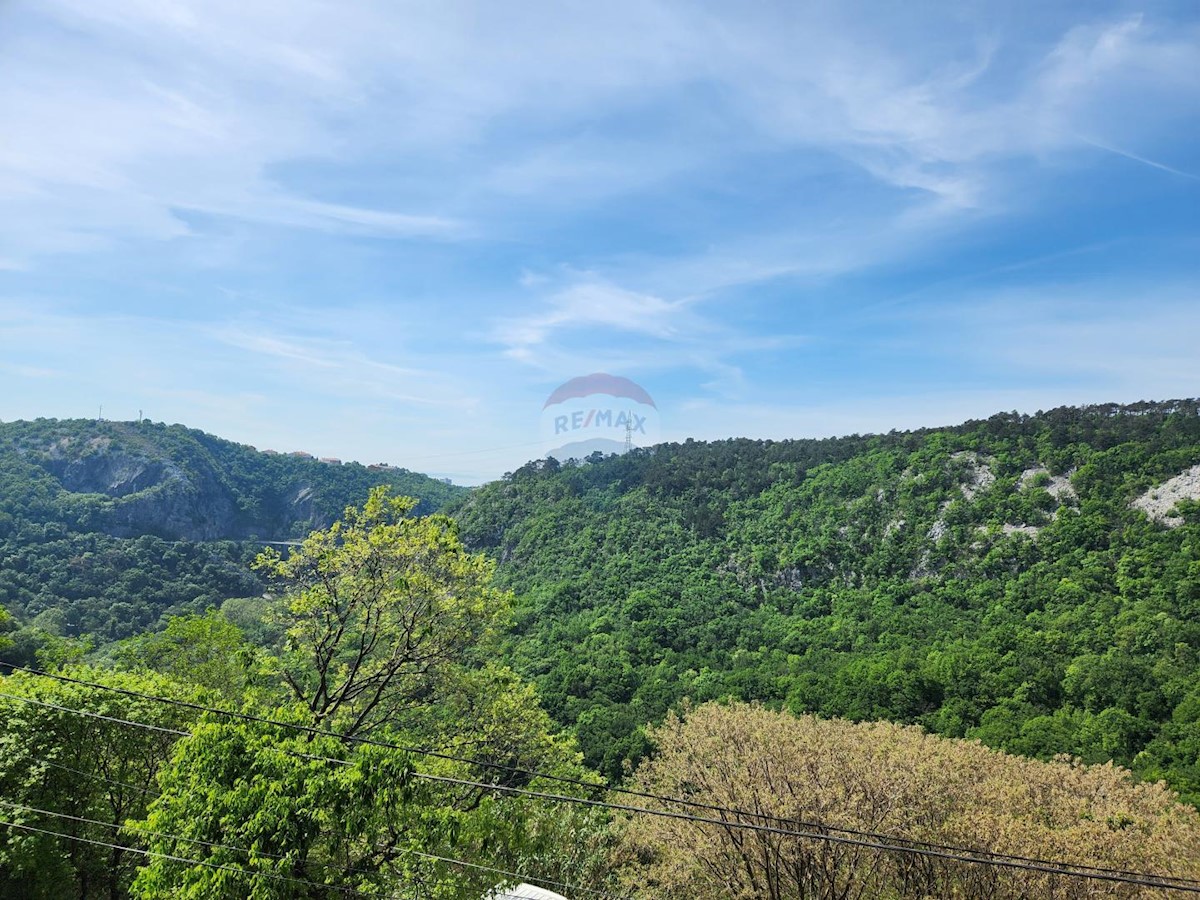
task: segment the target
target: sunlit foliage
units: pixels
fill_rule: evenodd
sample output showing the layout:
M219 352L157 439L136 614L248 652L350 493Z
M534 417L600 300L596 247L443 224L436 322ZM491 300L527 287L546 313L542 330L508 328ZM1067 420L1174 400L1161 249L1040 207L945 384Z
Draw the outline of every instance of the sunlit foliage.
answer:
M1200 816L1161 785L1134 784L1128 772L1112 765L1086 766L1074 761L1043 762L1016 757L975 743L931 736L916 727L799 717L742 704L706 704L650 732L659 752L640 766L633 783L643 791L691 798L778 818L766 823L793 830L830 833L795 820L1004 854L1195 878L1200 877ZM622 828L627 880L646 898L825 898L928 897L1014 899L1027 897L1060 898L1162 896L1160 891L1018 869L1006 869L776 834L753 833L677 819L630 816ZM763 823L761 818L725 816L732 821Z

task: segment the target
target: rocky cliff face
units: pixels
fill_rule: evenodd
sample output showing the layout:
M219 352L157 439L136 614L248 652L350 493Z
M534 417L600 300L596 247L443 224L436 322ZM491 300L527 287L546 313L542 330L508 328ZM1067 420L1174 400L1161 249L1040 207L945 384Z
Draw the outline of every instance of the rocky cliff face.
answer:
M43 466L57 479L63 490L73 494L84 495L95 511L96 523L101 530L118 537L153 534L172 539L203 541L246 537L248 523L241 521L236 502L209 472L189 473L172 460L152 458L145 454L114 446L111 440L93 439L83 448L74 447L71 442L57 442L43 460Z
M1132 501L1132 506L1143 511L1151 520L1172 528L1180 527L1185 520L1176 508L1180 501L1200 501L1200 465L1196 465L1159 485L1152 488Z
M56 435L48 442L25 443L18 452L43 468L61 490L60 499L78 511L89 527L121 538L149 534L169 539L195 541L289 538L312 528L327 527L341 508L327 509L318 502L315 486L289 472L284 483L277 483L265 471L259 479L249 478L256 503L247 500L245 483L236 485L215 461L196 453L186 462L172 458L149 441L139 441L137 433L123 433L118 429L115 437L103 435ZM248 447L245 452L260 457Z
M145 489L118 498L109 507L103 522L104 531L119 537L129 537L147 533L176 539L198 541L242 538L248 536L244 522L240 522L236 503L209 478L166 474L163 479Z
M68 459L60 453L57 457L52 456L47 467L60 481L64 489L78 493L96 493L116 497L122 497L149 489L165 483L185 480L179 468L166 461L151 460L121 452L106 452L106 448L78 458Z

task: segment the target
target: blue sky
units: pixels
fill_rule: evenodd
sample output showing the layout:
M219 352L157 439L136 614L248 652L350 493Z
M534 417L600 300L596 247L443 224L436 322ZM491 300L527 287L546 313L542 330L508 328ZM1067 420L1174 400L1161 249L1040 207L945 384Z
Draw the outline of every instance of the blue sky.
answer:
M1187 2L708 3L634 2L407 3L246 0L0 0L0 418L110 416L180 422L261 447L394 463L472 483L500 475L535 454L541 401L565 378L602 370L637 380L657 399L665 438L800 437L947 424L1008 409L1200 395L1200 6Z

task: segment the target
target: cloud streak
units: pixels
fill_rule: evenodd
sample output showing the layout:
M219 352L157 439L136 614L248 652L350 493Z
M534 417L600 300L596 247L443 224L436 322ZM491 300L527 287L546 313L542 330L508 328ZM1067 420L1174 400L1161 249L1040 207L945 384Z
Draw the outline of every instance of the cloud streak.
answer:
M995 162L1006 158L1071 151L1081 130L1106 147L1115 118L1103 107L1133 84L1140 93L1175 91L1179 107L1196 100L1200 53L1194 27L1168 35L1137 17L1077 26L1049 44L1040 59L1013 68L985 32L939 56L907 56L885 32L853 25L853 12L791 14L765 7L745 16L658 1L566 10L535 3L522 16L503 16L485 3L457 3L396 16L387 3L344 5L308 0L289 4L180 1L112 6L57 0L40 6L20 2L3 14L22 39L10 40L0 82L0 109L9 133L0 157L0 196L36 229L5 228L6 242L27 257L54 251L89 252L126 238L169 240L196 236L172 211L191 210L285 227L376 234L404 239L486 233L485 220L513 203L554 205L572 196L590 203L721 162L737 147L713 140L717 129L741 126L743 144L833 153L888 187L931 197L953 211L1003 203ZM458 187L441 197L422 191L383 205L315 195L283 171L303 161L370 162L382 154L451 180ZM692 140L680 145L649 113L667 109ZM590 136L581 109L618 123L601 140ZM687 95L699 85L718 100L706 111ZM42 39L67 24L76 39L48 46ZM537 22L536 53L514 54ZM514 141L504 135L518 126L533 139ZM1010 90L994 90L1001 67Z
M678 0L617 0L604 4L531 0L516 7L471 0L399 7L387 0L126 0L17 0L0 6L0 329L7 375L25 388L0 403L9 414L47 414L148 392L219 431L324 447L333 455L397 458L522 445L521 421L559 379L600 368L654 379L667 401L779 409L795 428L842 405L888 414L887 395L943 397L959 411L939 364L990 385L972 396L991 403L1016 392L1009 373L1052 391L1081 384L1118 391L1167 387L1188 369L1178 327L1154 362L1154 335L1182 313L1155 289L1195 255L1196 150L1188 138L1200 105L1200 21L1166 3L1141 16L1115 6L879 3L726 5ZM1082 281L1076 324L1049 319L1033 332L981 313L1001 294L1033 316L1008 289L1015 285L1052 311ZM997 335L1037 350L1027 358L996 345ZM1080 335L1103 350L1097 362L1070 342ZM1037 366L1058 345L1063 366ZM1102 306L1108 319L1081 326ZM369 451L328 445L344 438Z
M586 330L594 334L598 331L640 335L664 341L680 339L700 323L690 312L686 301L669 301L654 295L630 291L591 276L584 276L581 280L561 288L549 297L545 309L529 315L502 319L494 327L494 338L506 347L506 356L525 361L531 359L535 351L557 333Z
M1200 180L1200 175L1175 168L1165 164L1130 152L1108 144L1081 136L1080 141L1086 144L1124 158L1170 174L1191 180Z

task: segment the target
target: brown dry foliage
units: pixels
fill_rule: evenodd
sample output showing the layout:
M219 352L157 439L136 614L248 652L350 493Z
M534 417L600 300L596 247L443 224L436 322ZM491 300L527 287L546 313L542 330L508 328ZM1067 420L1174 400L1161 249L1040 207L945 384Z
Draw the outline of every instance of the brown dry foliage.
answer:
M750 705L705 705L670 719L652 733L659 752L636 770L636 789L764 814L1007 854L1200 879L1200 816L1163 785L1134 782L1126 770L1112 765L1088 766L1065 758L1049 763L1017 757L972 742L935 737L913 726L800 718ZM619 865L636 896L652 898L831 898L1037 898L1167 897L1181 894L1101 881L967 864L636 814L622 823Z

